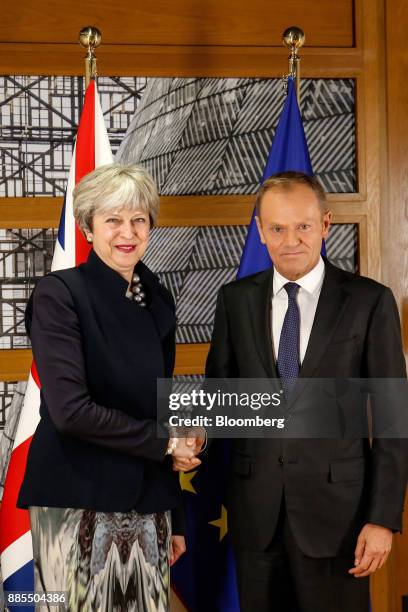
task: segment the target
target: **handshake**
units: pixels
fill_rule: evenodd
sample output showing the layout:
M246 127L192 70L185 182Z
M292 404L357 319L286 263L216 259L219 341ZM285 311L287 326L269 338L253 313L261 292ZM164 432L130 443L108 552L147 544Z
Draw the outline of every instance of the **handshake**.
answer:
M177 432L173 431L173 435L169 440L167 450L167 454L171 454L173 461L173 470L178 471L185 472L197 467L201 464L201 460L196 457L205 447L206 437L206 431L202 428L195 428L187 432L179 433L179 435L174 435Z

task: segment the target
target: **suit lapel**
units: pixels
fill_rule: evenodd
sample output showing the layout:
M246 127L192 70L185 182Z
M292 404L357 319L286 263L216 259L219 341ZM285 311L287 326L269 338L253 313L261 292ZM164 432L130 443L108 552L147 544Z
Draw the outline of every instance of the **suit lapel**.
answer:
M262 273L253 278L254 287L247 293L249 312L253 332L253 336L261 361L268 376L272 378L277 378L277 371L275 365L272 348L271 319L271 295L273 283L273 269Z
M306 379L315 377L316 370L334 333L341 319L350 297L344 286L344 281L345 277L343 273L325 260L325 275L306 352L300 371L299 377L288 402L288 409L295 402L307 383Z

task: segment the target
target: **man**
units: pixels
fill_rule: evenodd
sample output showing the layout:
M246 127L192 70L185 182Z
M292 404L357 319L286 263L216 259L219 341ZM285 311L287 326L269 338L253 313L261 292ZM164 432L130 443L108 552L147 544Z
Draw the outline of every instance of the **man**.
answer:
M393 532L401 530L401 520L407 476L407 454L404 439L374 439L371 448L368 439L275 439L236 439L233 445L228 514L229 527L236 558L241 612L368 612L368 576L384 565L391 548ZM213 335L206 370L208 378L280 378L287 397L291 392L290 382L297 378L406 378L397 307L390 290L377 282L342 271L320 256L322 240L328 236L331 217L323 190L316 179L300 173L286 172L272 177L261 186L256 201L257 224L261 240L269 252L274 268L231 283L221 288L218 297Z

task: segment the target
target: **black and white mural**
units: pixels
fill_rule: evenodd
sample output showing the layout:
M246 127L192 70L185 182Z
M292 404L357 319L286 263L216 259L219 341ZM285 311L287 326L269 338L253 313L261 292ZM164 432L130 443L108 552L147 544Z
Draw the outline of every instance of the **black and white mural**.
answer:
M285 94L281 79L208 79L208 78L148 79L145 91L131 124L119 148L118 158L124 161L142 163L153 175L163 195L200 194L243 194L254 193L258 187L282 108ZM354 92L354 81L350 79L304 79L302 83L302 95L301 110L313 168L328 193L351 192L356 191Z

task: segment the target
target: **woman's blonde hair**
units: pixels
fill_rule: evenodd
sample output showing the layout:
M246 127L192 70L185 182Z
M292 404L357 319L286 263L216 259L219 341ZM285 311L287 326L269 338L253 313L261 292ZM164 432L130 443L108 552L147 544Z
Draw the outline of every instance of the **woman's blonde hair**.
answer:
M92 230L92 220L95 214L103 214L107 212L124 208L131 210L139 210L149 215L151 227L156 223L159 209L159 197L156 186L151 176L143 167L136 165L124 165L117 163L113 163L99 167L82 178L73 191L73 210L76 221L82 230Z

